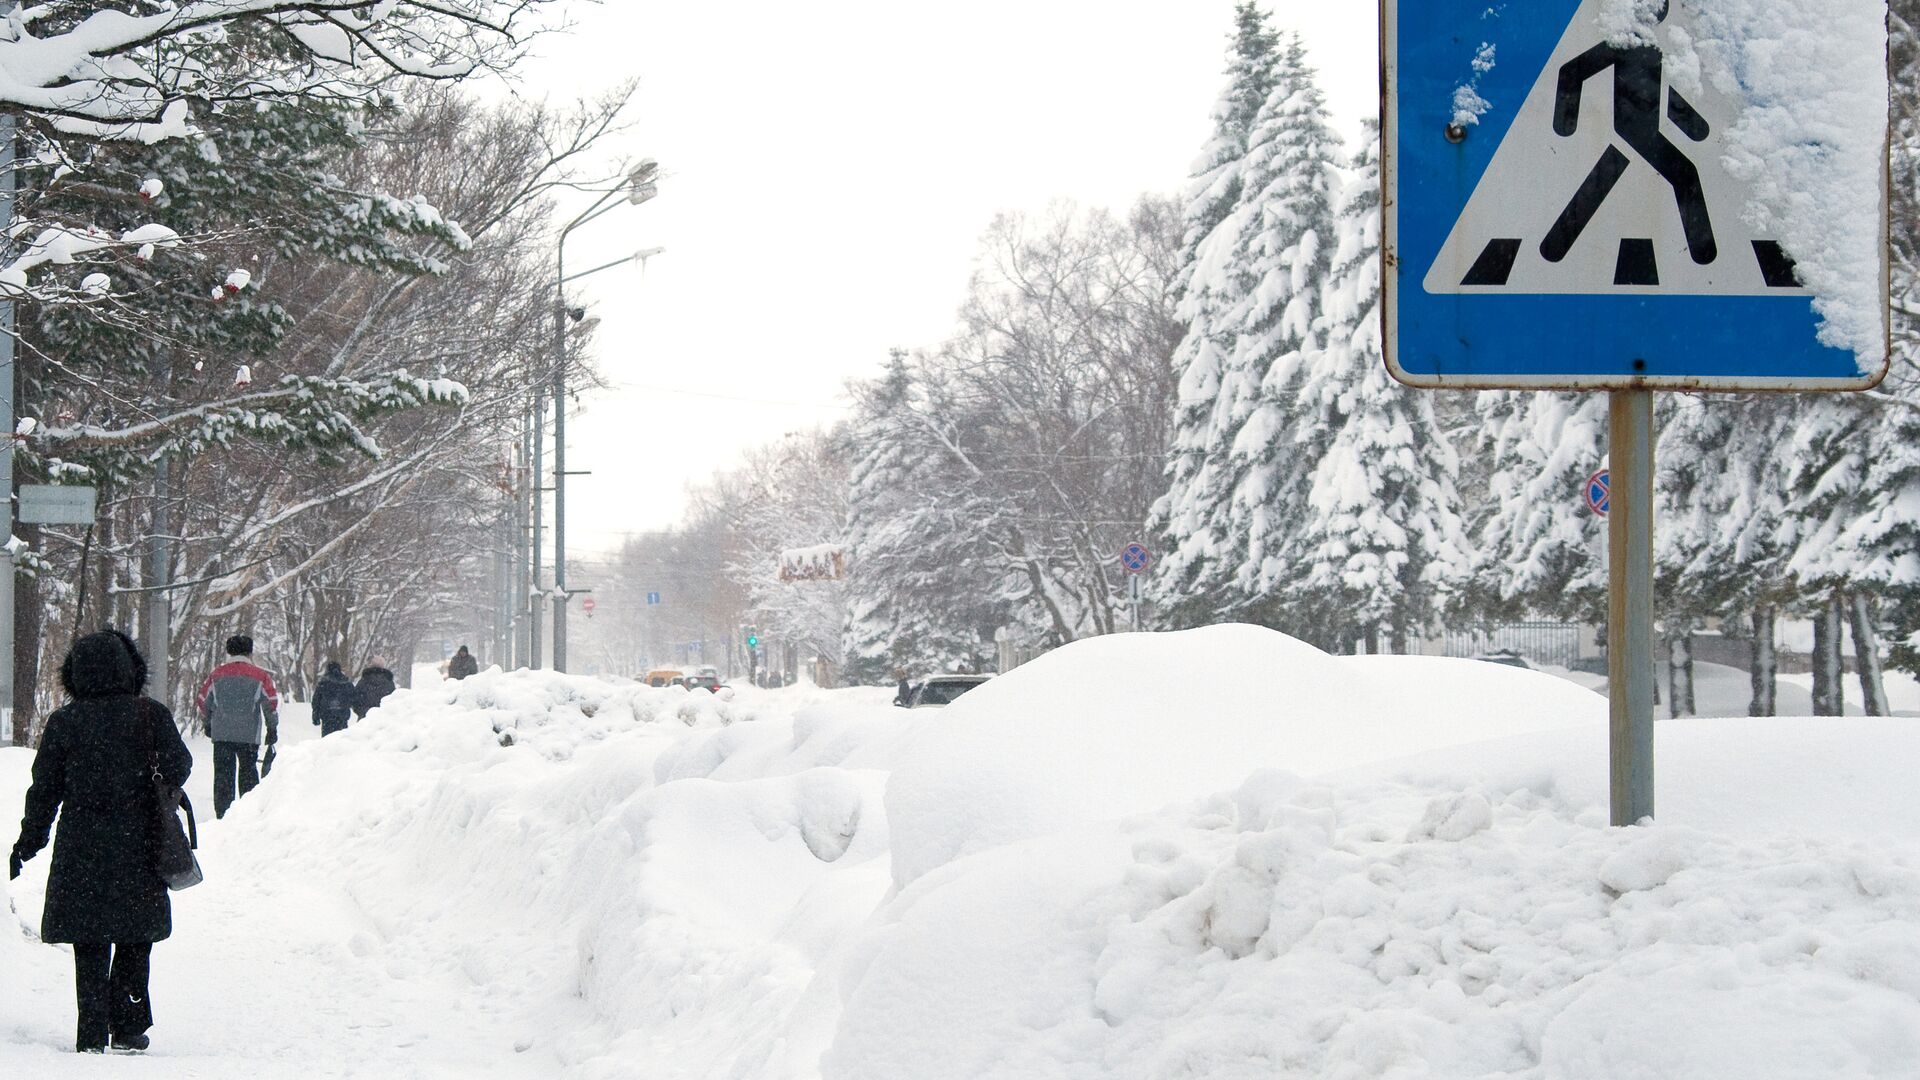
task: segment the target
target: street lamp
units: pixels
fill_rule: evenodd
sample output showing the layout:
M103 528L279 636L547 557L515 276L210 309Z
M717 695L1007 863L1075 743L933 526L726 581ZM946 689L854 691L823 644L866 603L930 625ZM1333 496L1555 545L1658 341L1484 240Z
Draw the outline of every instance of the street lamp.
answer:
M566 584L566 488L565 399L568 362L567 327L570 316L563 291L566 283L613 267L646 260L664 249L652 248L570 275L565 271L564 244L573 231L614 208L621 194L631 206L645 203L657 195L658 162L651 158L643 158L629 171L622 186L606 192L595 203L561 230L556 248L553 402L555 407L554 450L554 525L553 668L557 671L566 671L567 617L570 597Z

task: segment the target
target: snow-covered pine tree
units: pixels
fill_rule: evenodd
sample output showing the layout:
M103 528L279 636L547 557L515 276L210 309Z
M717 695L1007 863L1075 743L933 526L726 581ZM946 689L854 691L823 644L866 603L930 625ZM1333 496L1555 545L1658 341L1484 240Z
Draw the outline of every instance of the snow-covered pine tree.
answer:
M1869 485L1874 494L1873 506L1863 523L1862 542L1874 545L1884 560L1882 606L1891 634L1891 661L1896 667L1920 677L1920 528L1913 519L1920 499L1920 90L1920 0L1891 0L1889 16L1893 95L1891 115L1891 231L1893 364L1882 393L1897 400L1883 411L1881 440Z
M1488 623L1535 613L1597 623L1604 620L1606 599L1605 522L1587 511L1582 502L1584 481L1603 461L1608 431L1608 404L1605 395L1487 390L1473 400L1479 416L1480 452L1488 468L1485 488L1472 511L1475 562L1465 609Z
M992 554L978 549L979 521L996 511L968 499L964 484L955 482L949 457L933 446L923 414L930 389L902 350L894 350L881 379L854 385L855 414L841 436L851 463L845 543L849 552L846 598L848 626L843 652L850 680L883 683L895 665L920 673L966 665L983 670L993 628L1007 622L1007 582L996 579Z
M1313 467L1332 437L1302 405L1301 390L1319 362L1325 328L1320 324L1322 291L1331 273L1335 242L1334 199L1343 182L1340 144L1329 124L1322 95L1298 35L1292 35L1276 65L1275 85L1255 122L1243 175L1246 190L1239 247L1251 285L1234 307L1239 337L1222 380L1221 399L1237 412L1252 405L1228 442L1230 457L1222 470L1232 479L1224 519L1237 547L1226 611L1238 617L1278 625L1303 638L1331 646L1349 634L1337 602L1299 589L1300 539L1311 513L1307 499Z
M1786 511L1784 465L1778 449L1787 439L1798 410L1798 399L1780 395L1670 395L1656 453L1659 472L1657 483L1656 570L1661 616L1672 623L1718 616L1727 627L1745 625L1750 647L1751 715L1774 715L1776 699L1777 663L1775 649L1777 611L1792 599L1792 586L1785 573L1786 549L1780 540Z
M1394 652L1405 651L1411 634L1431 624L1448 593L1467 568L1464 529L1459 515L1458 456L1436 419L1432 394L1403 387L1388 375L1381 350L1381 214L1377 121L1369 121L1338 211L1338 244L1323 302L1326 344L1302 388L1299 405L1307 421L1332 435L1312 472L1306 523L1299 541L1303 559L1298 592L1327 599L1358 631L1370 653L1379 651L1383 637Z
M1790 508L1783 532L1791 549L1786 568L1797 588L1806 614L1816 620L1815 715L1841 715L1844 709L1842 632L1851 589L1877 586L1875 578L1898 569L1884 558L1897 552L1875 550L1873 538L1886 533L1867 513L1875 501L1874 464L1881 452L1885 411L1877 400L1859 395L1825 395L1809 399L1801 408L1785 450L1789 464L1785 480ZM1890 527L1902 514L1898 505L1884 508L1893 515L1884 524ZM1861 653L1877 650L1877 642L1855 642ZM1896 457L1908 456L1889 444Z
M443 256L466 248L467 236L425 200L368 189L342 174L366 145L368 129L397 119L399 110L386 104L297 99L269 109L242 106L209 109L196 136L147 145L110 141L87 144L83 181L31 170L23 194L37 216L92 222L117 233L156 218L189 243L132 257L110 252L54 272L73 277L104 270L112 281L110 304L31 303L22 306L29 352L22 362L19 399L23 413L42 416L48 432L29 446L28 471L46 454L87 466L97 478L123 480L149 467L161 448L220 442L246 430L283 446L309 448L323 455L362 449L356 421L421 400L421 395L388 393L344 373L314 375L282 385L269 357L305 311L288 311L273 277L284 264L311 275L330 263L410 277L442 271ZM149 424L135 437L101 439L98 432L123 426L112 395L97 394L95 386L139 387L140 420L195 410L173 423ZM261 385L237 396L232 374L243 363ZM234 267L247 267L248 287L229 293L222 285Z
M1238 382L1230 386L1230 400L1222 400L1224 369L1235 348L1234 308L1250 285L1241 255L1242 221L1235 216L1243 202L1242 170L1255 120L1273 88L1280 43L1264 12L1249 0L1235 8L1235 29L1228 52L1227 84L1213 110L1214 130L1194 166L1188 188L1178 315L1188 327L1172 361L1180 379L1173 444L1168 467L1169 491L1156 505L1150 527L1165 550L1150 584L1163 617L1178 625L1209 621L1224 603L1233 541L1221 512L1230 494L1221 468L1230 452L1231 434L1245 418Z

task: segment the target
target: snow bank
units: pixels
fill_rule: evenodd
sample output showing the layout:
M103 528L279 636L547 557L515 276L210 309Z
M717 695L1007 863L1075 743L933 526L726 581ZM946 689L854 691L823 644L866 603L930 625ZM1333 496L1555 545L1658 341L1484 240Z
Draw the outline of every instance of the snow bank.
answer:
M1223 628L1084 641L990 682L944 710L894 710L885 690L741 690L731 698L542 673L495 673L400 694L348 733L285 749L272 777L210 833L220 864L197 903L251 872L279 906L352 912L312 955L411 989L381 999L479 1000L488 1012L480 1042L514 1075L690 1077L1085 1080L1210 1076L1614 1078L1920 1076L1920 807L1908 794L1920 760L1920 730L1898 720L1668 721L1658 727L1661 825L1620 831L1606 826L1604 699L1550 676L1467 660L1332 657L1263 629ZM0 750L0 798L23 790L27 753ZM0 1069L17 1042L52 1037L0 1030ZM0 932L0 966L29 945ZM353 1002L321 1001L331 1015L353 1018Z
M1335 657L1274 631L1248 626L1220 626L1172 634L1111 636L1086 640L1048 654L969 693L918 730L902 752L886 799L895 831L894 875L900 886L958 857L1023 838L1157 808L1180 798L1233 787L1252 770L1266 765L1309 774L1463 742L1555 727L1583 726L1604 740L1606 702L1590 692L1544 674L1468 660L1424 657Z

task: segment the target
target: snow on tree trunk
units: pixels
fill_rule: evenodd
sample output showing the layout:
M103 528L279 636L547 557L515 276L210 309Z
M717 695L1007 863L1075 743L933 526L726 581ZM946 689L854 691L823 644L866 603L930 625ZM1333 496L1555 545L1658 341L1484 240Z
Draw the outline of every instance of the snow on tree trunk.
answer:
M1750 646L1750 676L1752 693L1748 716L1775 716L1777 709L1777 687L1776 608L1764 605L1754 609L1751 614L1752 634Z
M1879 653L1878 635L1875 626L1875 603L1873 597L1862 591L1855 591L1851 597L1849 608L1857 671L1862 691L1863 711L1870 716L1884 716L1889 715Z

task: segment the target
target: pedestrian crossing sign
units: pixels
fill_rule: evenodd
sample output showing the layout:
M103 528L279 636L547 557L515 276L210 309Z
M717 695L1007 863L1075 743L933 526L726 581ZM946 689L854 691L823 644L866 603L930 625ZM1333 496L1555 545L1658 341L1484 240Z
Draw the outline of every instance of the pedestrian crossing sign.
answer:
M1786 236L1756 208L1751 183L1726 142L1740 124L1763 123L1738 87L1700 77L1688 48L1703 32L1695 23L1712 0L1548 0L1495 4L1480 0L1382 0L1385 351L1394 377L1416 386L1443 388L1865 389L1877 384L1887 365L1884 337L1867 350L1834 344ZM1885 315L1885 158L1863 183L1880 189L1877 247L1859 260L1878 281ZM1638 11L1632 33L1622 31L1622 12Z

